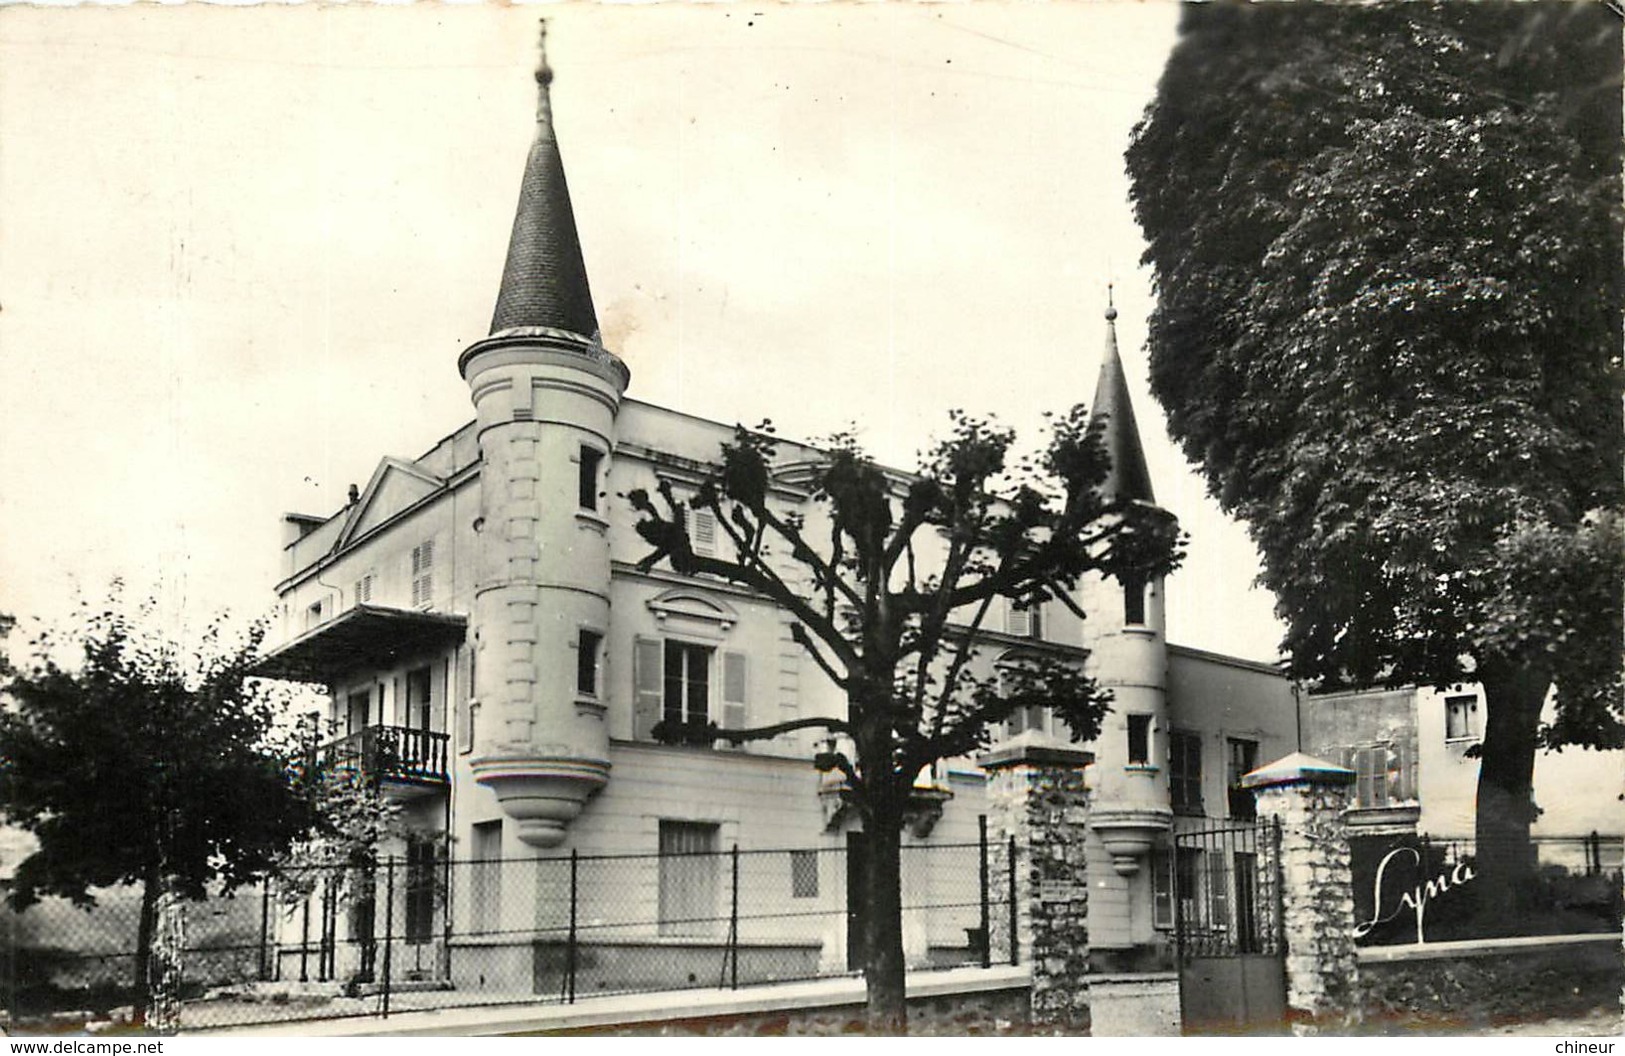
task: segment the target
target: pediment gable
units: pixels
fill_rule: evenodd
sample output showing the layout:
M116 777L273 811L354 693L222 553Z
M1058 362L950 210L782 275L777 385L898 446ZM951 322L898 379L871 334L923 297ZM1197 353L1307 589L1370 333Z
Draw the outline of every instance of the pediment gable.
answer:
M387 457L381 461L358 500L351 509L337 543L339 547L383 524L444 487L446 483L444 479L403 460Z

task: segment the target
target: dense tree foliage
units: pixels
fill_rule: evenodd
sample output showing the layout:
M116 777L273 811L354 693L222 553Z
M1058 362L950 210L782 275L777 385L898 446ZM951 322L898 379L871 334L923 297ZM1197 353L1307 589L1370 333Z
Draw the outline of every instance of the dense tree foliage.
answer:
M819 770L841 774L851 804L861 816L868 864L866 966L871 1028L889 1032L905 1027L900 876L901 831L917 775L938 759L973 754L1018 706L1050 708L1082 742L1093 739L1108 705L1109 695L1083 672L1083 651L1030 649L995 673L979 633L994 603L1034 604L1052 599L1083 616L1070 592L1087 572L1127 578L1162 574L1177 561L1178 531L1168 514L1140 503L1109 503L1098 490L1108 467L1098 428L1079 407L1055 422L1049 444L1038 458L1011 463L1012 431L956 413L950 435L927 452L915 475L892 474L867 458L848 435L835 437L812 464L781 474L771 430L738 430L714 471L686 501L663 479L655 496L639 489L626 496L641 516L637 531L655 547L643 567L665 560L679 573L719 577L757 591L793 615L796 641L846 697L846 713L744 730L662 724L657 735L700 743L759 740L810 727L826 730L832 739L814 761ZM727 554L707 557L694 551L685 507L713 511Z
M71 667L58 664L50 638L37 641L38 655L9 681L0 721L0 809L6 821L32 832L38 848L18 865L7 901L20 910L47 896L62 896L84 907L95 905L97 889L136 884L144 894L136 944L134 989L143 997L157 905L163 894L187 900L222 894L263 874L316 821L316 800L286 772L296 745L280 733L279 700L244 680L261 636L257 630L235 640L216 624L194 652L180 648L141 627L150 612L129 616L118 603L89 617L75 637L81 660Z
M1150 330L1151 382L1175 437L1202 468L1221 503L1246 521L1264 557L1263 581L1278 597L1294 672L1323 686L1481 681L1488 697L1477 812L1481 852L1499 843L1509 864L1529 832L1533 758L1538 746L1620 744L1621 438L1620 20L1605 4L1421 4L1188 7L1179 41L1126 159L1159 295ZM1541 727L1541 703L1555 685L1557 720Z

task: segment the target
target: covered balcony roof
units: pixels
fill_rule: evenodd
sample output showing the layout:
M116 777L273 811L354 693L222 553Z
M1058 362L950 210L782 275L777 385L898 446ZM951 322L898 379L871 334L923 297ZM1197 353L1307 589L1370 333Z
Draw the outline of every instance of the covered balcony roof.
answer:
M294 681L332 683L357 670L392 667L415 655L423 654L463 640L468 619L462 615L424 612L360 604L315 627L270 652L252 667L251 675Z

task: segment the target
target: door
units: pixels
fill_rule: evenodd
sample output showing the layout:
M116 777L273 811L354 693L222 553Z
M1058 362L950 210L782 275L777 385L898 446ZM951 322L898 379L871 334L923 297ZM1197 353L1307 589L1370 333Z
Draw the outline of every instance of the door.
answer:
M1276 821L1233 822L1175 835L1174 899L1182 1026L1185 1034L1259 1034L1280 1032L1285 1026L1286 993L1278 868L1279 830Z
M349 694L345 716L345 732L346 736L358 733L368 725L371 695L369 689Z

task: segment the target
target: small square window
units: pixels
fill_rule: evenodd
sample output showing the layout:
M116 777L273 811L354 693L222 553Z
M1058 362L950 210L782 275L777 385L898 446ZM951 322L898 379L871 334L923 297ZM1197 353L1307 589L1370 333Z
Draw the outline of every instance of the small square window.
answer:
M1478 721L1478 697L1472 694L1445 697L1446 741L1475 740L1480 736Z
M603 635L591 630L583 629L579 631L578 644L577 693L587 696L596 696L598 691L598 657Z
M810 850L799 850L790 852L792 898L816 898L819 894L818 852Z

